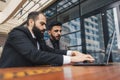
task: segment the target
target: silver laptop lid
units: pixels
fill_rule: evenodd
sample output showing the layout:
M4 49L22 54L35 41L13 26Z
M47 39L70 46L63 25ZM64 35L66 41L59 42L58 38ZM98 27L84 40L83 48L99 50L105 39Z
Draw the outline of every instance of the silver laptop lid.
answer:
M108 42L105 54L104 63L107 63L108 64L110 58L110 54L112 50L113 43L115 38L115 30L114 30Z

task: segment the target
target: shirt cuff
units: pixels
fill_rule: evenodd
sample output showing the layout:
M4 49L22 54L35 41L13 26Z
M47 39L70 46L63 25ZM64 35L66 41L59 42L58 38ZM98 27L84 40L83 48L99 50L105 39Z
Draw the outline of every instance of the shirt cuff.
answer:
M67 51L67 56L71 56L72 55L72 51L70 50Z
M72 61L71 60L70 56L67 56L63 55L63 64L68 64Z

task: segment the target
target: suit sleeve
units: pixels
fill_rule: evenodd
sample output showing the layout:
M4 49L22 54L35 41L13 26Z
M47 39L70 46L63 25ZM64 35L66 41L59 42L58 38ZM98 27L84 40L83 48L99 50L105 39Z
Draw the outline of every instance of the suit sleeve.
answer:
M10 34L8 40L10 41L8 41L12 48L13 46L14 50L15 50L25 58L27 59L33 63L37 65L46 65L44 64L51 65L62 65L63 63L63 55L59 55L54 53L51 53L53 52L52 50L50 54L50 52L42 51L37 49L33 44L26 34L24 32L17 30L13 30Z
M46 45L45 50L46 51L58 54L62 55L66 55L67 51L68 50L64 50L54 49L45 44Z
M47 45L44 39L38 40L39 43L41 48L42 48L42 50L54 53L62 55L66 55L67 54L67 50L63 50L57 49L52 48Z

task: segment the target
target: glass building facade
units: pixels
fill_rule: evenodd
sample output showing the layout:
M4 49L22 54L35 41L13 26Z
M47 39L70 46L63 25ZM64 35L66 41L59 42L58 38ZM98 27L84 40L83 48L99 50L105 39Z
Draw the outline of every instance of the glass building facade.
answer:
M93 5L91 0L91 2L87 0L58 0L53 4L51 5L43 11L46 16L48 21L47 20L48 25L53 21L58 21L62 22L62 37L63 43L68 45L68 49L73 50L77 50L82 52L91 54L94 56L100 56L100 53L105 54L106 48L111 35L112 35L113 31L116 30L116 34L112 49L111 53L112 53L111 57L111 61L118 62L120 62L120 55L119 51L120 47L119 48L120 40L120 27L119 29L120 22L119 24L120 20L118 14L120 14L120 10L119 12L120 6L120 1L112 2L113 1L109 2L106 0L102 2L94 4ZM85 4L90 5L91 3L93 7L89 7L88 10L85 8L84 7ZM101 3L103 4L104 2L104 5L98 7L98 9L95 8L96 5ZM45 39L49 38L48 34L46 32L46 37ZM109 5L113 5L114 4L118 6L110 6L109 8ZM94 3L97 0L93 0ZM84 11L87 10L86 12ZM109 3L106 3L107 2ZM87 12L88 11L90 12Z

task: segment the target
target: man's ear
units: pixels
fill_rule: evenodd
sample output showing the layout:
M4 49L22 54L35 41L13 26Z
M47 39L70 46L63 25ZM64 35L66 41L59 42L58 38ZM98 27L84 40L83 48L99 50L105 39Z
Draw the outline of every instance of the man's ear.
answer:
M34 24L34 23L33 19L29 19L29 25L33 26Z
M48 29L48 34L51 35L51 31L49 30Z

